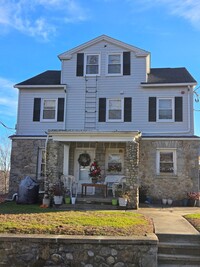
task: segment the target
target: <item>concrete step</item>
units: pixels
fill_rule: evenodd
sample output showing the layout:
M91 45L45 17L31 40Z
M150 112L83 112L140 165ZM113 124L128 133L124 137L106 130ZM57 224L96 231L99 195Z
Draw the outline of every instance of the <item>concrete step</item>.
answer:
M193 243L173 243L161 242L163 243L159 243L159 254L163 254L161 253L172 255L185 255L196 256L200 256L200 248L199 244Z
M191 234L157 234L160 244L161 242L170 243L189 243L194 242L200 245L200 234L195 234L197 235Z
M158 234L157 236L159 240L158 247L158 267L164 267L166 266L171 267L192 266L190 267L200 266L200 236L199 234L195 235L191 235L171 234Z
M196 256L182 255L175 255L163 254L159 254L158 257L158 267L163 266L165 264L167 266L189 266L200 266L200 256Z

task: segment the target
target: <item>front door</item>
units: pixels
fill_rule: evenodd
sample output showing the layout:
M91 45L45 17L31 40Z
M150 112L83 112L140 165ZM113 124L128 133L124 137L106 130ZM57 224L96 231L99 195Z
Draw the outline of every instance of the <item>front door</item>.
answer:
M91 178L89 175L90 165L86 166L82 166L80 165L78 160L81 154L82 155L84 153L88 154L90 156L91 162L92 163L95 157L95 149L91 148L85 149L77 148L75 151L74 165L74 169L75 173L74 174L77 179L78 183L78 192L80 195L82 187L81 186L82 183L91 183ZM94 188L92 187L88 187L87 190L87 194L94 194L95 192Z

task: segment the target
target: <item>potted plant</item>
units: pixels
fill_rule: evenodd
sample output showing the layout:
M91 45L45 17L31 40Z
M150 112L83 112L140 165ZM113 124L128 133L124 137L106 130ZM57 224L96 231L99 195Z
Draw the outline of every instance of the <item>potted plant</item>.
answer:
M50 195L47 193L45 193L43 199L43 203L42 204L47 207L51 206L50 205Z
M92 179L92 183L97 183L99 178L101 177L101 170L99 166L97 161L94 159L93 163L90 165L90 170L89 175L91 178Z
M127 204L130 200L130 193L128 189L127 191L125 184L124 185L120 184L118 184L116 188L116 195L118 196L118 200L119 206L127 206Z
M53 186L53 194L54 204L57 205L61 205L63 201L63 186L61 182L57 182L59 183L55 183Z

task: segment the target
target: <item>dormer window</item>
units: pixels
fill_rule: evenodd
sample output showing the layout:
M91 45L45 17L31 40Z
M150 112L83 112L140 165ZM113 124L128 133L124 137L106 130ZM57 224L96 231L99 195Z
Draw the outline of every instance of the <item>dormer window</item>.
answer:
M108 57L108 75L121 75L122 73L122 54L109 54Z
M99 55L97 54L88 54L84 55L86 56L86 61L85 59L86 64L85 69L85 75L99 75L100 70L99 61L100 61L99 59Z

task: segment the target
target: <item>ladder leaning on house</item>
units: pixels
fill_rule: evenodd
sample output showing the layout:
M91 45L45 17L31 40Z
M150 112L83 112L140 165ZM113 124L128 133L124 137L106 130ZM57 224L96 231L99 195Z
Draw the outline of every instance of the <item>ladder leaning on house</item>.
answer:
M87 130L95 130L96 128L96 119L97 109L97 101L98 83L97 76L93 77L85 77L85 118L84 129Z

